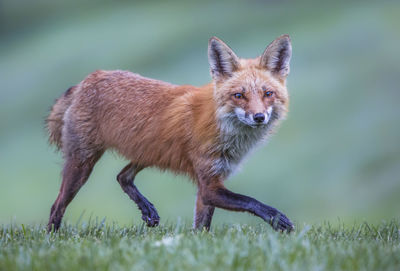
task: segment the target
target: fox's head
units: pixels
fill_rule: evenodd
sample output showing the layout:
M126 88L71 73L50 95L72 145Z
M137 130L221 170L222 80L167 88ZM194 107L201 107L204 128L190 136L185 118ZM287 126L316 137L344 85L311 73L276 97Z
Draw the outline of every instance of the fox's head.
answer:
M289 64L292 50L289 35L284 35L279 37L270 44L267 47L262 55L254 59L240 59L235 54L226 44L216 37L212 37L209 41L208 51L208 55L211 72L215 88L214 94L217 105L217 117L221 119L233 119L241 123L254 128L261 127L265 127L274 121L282 118L286 115L288 103L288 95L286 87L286 78L289 73Z

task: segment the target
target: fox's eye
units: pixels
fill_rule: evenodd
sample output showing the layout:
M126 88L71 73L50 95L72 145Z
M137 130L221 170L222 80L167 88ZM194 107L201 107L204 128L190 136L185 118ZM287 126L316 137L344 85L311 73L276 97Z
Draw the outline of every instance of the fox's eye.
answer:
M264 94L265 97L271 97L273 95L273 91L265 91Z
M243 98L243 94L239 93L235 93L234 96L236 99L242 99Z

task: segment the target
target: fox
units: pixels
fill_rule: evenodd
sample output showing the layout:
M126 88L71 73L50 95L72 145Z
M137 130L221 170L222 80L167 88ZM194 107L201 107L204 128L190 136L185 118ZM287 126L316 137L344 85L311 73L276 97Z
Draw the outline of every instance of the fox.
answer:
M139 191L134 182L137 174L145 168L156 168L187 176L197 188L193 225L194 229L210 229L215 208L249 213L259 217L271 225L274 230L288 232L294 230L294 225L282 212L251 197L232 192L225 187L224 183L235 171L249 152L267 140L287 114L289 101L286 79L289 74L292 49L290 35L282 35L268 45L261 56L251 59L240 59L230 47L217 37L210 37L208 44L208 58L211 82L203 86L177 85L145 77L128 71L116 70L110 71L98 70L90 74L78 84L70 88L56 100L46 120L50 143L63 153L62 183L57 197L51 208L47 231L58 230L67 207L88 179L96 163L107 149L114 151L129 161L116 178L122 189L137 206L147 226L152 227L159 225L160 218L154 205Z

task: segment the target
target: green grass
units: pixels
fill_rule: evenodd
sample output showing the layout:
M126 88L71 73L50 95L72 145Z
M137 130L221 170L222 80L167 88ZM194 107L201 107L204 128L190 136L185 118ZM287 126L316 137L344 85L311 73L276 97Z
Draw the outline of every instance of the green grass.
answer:
M296 232L289 234L282 234L272 231L270 227L264 224L254 226L244 225L226 225L213 227L211 232L194 232L188 224L162 225L156 228L147 228L143 226L120 227L115 224L108 225L103 222L88 223L78 227L65 223L58 233L46 233L44 225L3 225L0 230L0 270L209 270L400 270L400 220L375 224L361 223L348 226L341 224L334 226L330 224L298 226Z

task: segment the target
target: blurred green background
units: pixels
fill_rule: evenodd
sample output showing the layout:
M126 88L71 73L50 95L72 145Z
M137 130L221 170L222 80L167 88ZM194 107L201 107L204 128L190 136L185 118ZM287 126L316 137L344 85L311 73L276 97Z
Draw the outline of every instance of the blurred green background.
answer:
M300 224L339 219L348 223L358 220L376 221L400 216L400 14L400 1L351 2L345 1L323 5L318 1L196 1L166 2L100 1L2 0L0 4L0 223L46 223L51 205L56 198L60 184L61 154L48 144L43 122L55 99L69 87L78 83L89 73L97 69L127 69L143 75L179 84L203 85L210 80L207 59L207 44L210 36L218 36L231 46L240 57L257 57L276 36L286 33L292 35L293 55L288 85L291 96L290 114L269 144L257 150L242 166L242 170L226 183L234 191L249 195L278 208ZM74 223L85 210L84 220L92 216L124 224L141 223L139 211L122 191L115 178L127 161L108 152L96 166L93 174L66 211L66 218ZM191 222L196 190L184 177L146 169L138 175L136 185L156 206L163 222L181 220ZM259 223L259 219L249 215L218 210L213 223Z

